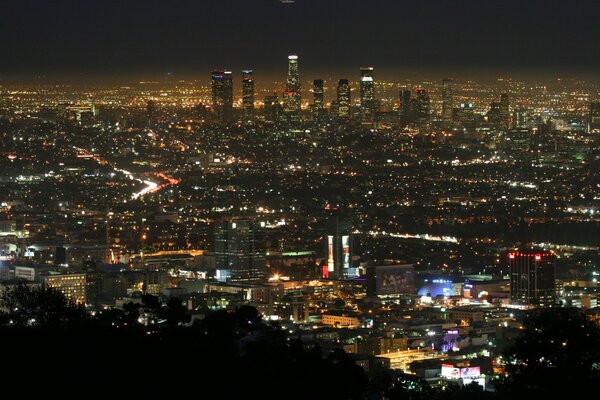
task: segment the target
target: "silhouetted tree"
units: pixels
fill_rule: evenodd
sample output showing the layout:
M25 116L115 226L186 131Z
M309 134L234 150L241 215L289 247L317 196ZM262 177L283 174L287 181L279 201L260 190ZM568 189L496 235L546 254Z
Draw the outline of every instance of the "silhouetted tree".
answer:
M573 395L600 388L600 328L582 312L576 309L552 309L538 312L524 322L524 332L504 354L507 376L498 383L499 391L505 398L521 398L525 396L553 396L560 393L569 393Z
M22 284L5 289L0 296L0 307L7 310L2 316L5 324L16 326L55 326L79 323L86 321L88 318L84 306L66 298L61 292L54 288L46 286L35 286Z

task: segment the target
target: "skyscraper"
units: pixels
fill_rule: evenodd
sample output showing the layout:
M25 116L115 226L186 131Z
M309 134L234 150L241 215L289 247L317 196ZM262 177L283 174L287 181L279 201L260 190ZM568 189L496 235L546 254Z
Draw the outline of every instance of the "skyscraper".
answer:
M500 117L500 126L505 129L509 128L510 121L509 98L507 93L502 93L500 97L499 115Z
M156 119L157 109L155 101L151 100L148 100L146 109L147 115L147 127L149 128L153 128L155 124Z
M556 257L554 253L540 250L522 250L508 253L510 273L510 283L511 303L528 306L552 306L555 301L555 271Z
M588 129L589 133L596 132L600 131L600 101L590 102L588 122Z
M242 70L242 100L243 116L245 120L251 120L254 116L254 87L253 70Z
M348 121L350 117L351 96L351 92L349 83L348 79L341 79L338 81L337 94L337 102L338 110L337 115L338 119L344 121Z
M243 219L234 219L232 220L219 222L215 224L215 257L217 273L217 278L223 281L240 282L248 282L260 280L265 277L265 249L263 228L259 222Z
M376 109L375 94L373 73L374 69L372 66L360 68L360 91L361 113L362 121L374 121Z
M452 122L454 102L453 93L453 80L448 78L442 81L442 120L445 127L451 126Z
M400 122L401 126L406 126L412 122L411 119L412 114L411 107L411 90L400 90Z
M279 121L280 114L281 108L277 94L278 93L273 93L273 95L265 96L264 101L264 116L265 122L275 123Z
M298 122L300 118L301 95L300 94L300 83L298 61L298 55L288 55L288 72L286 85L286 89L284 93L284 110L289 122Z
M430 102L430 98L427 90L423 89L418 89L416 93L416 110L414 110L416 115L416 122L420 125L427 125L430 121L431 113Z
M233 117L233 85L232 74L230 71L218 70L212 71L212 105L217 121L222 122L230 122Z
M315 121L320 121L321 118L324 111L324 83L323 79L315 79L313 82L313 114Z

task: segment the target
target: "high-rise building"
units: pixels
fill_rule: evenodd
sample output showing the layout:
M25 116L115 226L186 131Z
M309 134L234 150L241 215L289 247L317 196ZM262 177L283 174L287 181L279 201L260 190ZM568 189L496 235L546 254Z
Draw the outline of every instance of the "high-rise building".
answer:
M374 68L371 66L360 68L360 91L361 113L361 119L364 121L374 121L376 110L375 92L374 83Z
M244 219L234 219L227 221L223 221L215 224L215 257L217 273L217 279L224 281L237 282L248 282L257 281L263 279L265 275L265 248L263 226L259 223L255 221Z
M496 126L499 126L501 123L500 103L496 102L491 102L490 105L490 109L487 114L489 124Z
M313 82L313 116L315 121L320 121L323 115L324 111L324 83L323 79L315 79Z
M475 116L473 107L473 103L461 103L456 110L456 119L464 126L468 127L473 124Z
M265 96L264 101L264 116L265 122L275 123L279 121L281 112L281 106L279 102L279 98L275 92L274 94L269 96Z
M600 101L590 102L589 113L588 130L590 133L595 132L600 132Z
M326 274L324 270L324 276L336 279L342 279L350 277L354 277L358 274L352 263L352 220L348 214L337 208L327 208L328 216L326 228L326 241L327 263Z
M416 110L414 110L416 122L420 125L427 125L430 121L431 115L430 98L427 90L423 89L418 89L416 93Z
M154 127L154 126L156 122L157 113L157 109L155 101L151 100L148 100L146 108L147 116L147 127L150 128Z
M47 286L57 289L67 297L77 303L84 304L86 303L87 295L86 297L87 279L85 273L77 273L73 274L61 274L46 276L45 281Z
M452 124L453 114L454 101L453 92L453 80L448 78L442 81L442 119L444 126L448 127Z
M510 270L510 283L511 303L526 306L552 306L555 302L555 273L556 257L554 253L540 250L522 250L508 253L509 268Z
M351 96L351 92L349 83L348 79L341 79L338 81L337 92L337 116L339 120L346 121L350 119Z
M400 90L400 122L401 126L406 126L412 122L411 119L412 114L411 107L411 90Z
M509 101L509 97L507 93L502 93L500 97L499 110L500 122L500 126L505 129L508 129L510 126L510 118Z
M212 72L212 103L213 111L217 120L218 121L223 123L232 121L233 115L233 83L232 74L230 71L216 70Z
M298 55L288 55L288 72L286 85L286 89L284 93L284 110L289 122L298 122L300 118L301 99L300 88L300 82L298 62Z
M242 70L242 102L243 116L245 120L251 120L254 116L254 85L253 70Z

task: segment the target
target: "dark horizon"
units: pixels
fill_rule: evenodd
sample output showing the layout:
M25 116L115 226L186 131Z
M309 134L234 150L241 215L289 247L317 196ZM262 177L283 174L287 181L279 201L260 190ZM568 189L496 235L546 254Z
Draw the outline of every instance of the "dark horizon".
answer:
M4 14L10 16L0 28L3 39L0 47L5 55L0 70L3 74L119 74L149 71L173 72L190 71L205 71L221 66L235 71L242 68L285 72L285 55L298 53L302 61L301 70L357 70L360 65L374 65L383 70L480 70L547 70L551 71L592 70L600 66L600 56L595 41L600 35L600 27L595 20L600 11L600 3L584 0L574 3L562 0L490 1L459 0L452 2L429 0L417 4L405 2L338 0L325 1L299 0L291 4L283 4L277 0L242 1L228 0L216 4L183 0L174 4L156 1L109 1L91 4L68 0L45 2L27 0L5 4Z

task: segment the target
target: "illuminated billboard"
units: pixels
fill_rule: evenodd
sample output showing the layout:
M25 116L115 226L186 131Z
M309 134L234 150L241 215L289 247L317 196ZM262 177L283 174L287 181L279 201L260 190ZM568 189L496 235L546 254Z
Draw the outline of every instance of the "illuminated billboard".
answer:
M328 236L328 260L327 264L329 273L334 271L334 236L329 235L331 236Z
M375 267L376 283L376 291L377 295L412 294L414 294L415 290L415 277L413 265L406 264L408 265L399 265L381 266Z
M345 234L342 238L343 261L343 268L347 270L350 266L350 253L349 240L349 236Z
M471 367L459 368L449 364L442 364L441 372L440 376L450 379L458 379L462 378L471 379L481 376L480 368L479 366Z

